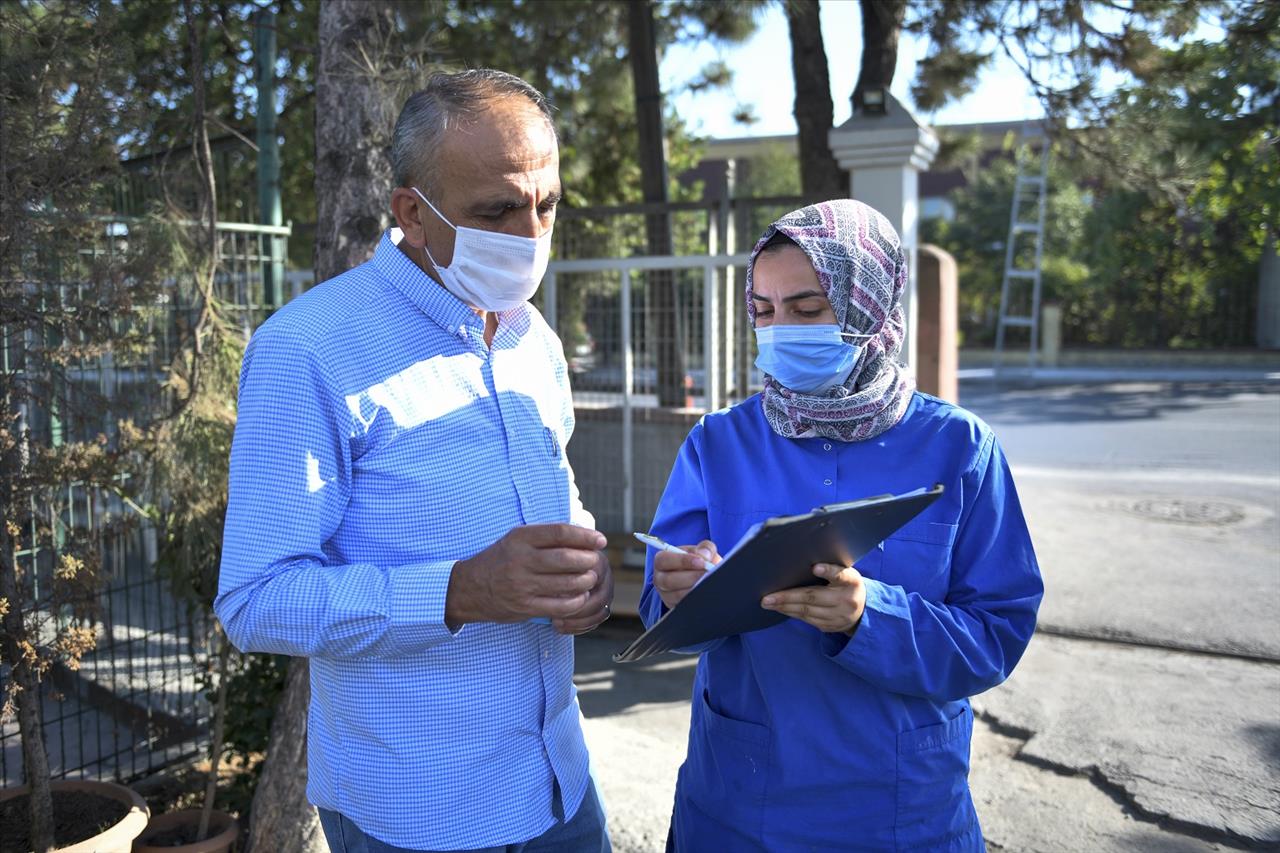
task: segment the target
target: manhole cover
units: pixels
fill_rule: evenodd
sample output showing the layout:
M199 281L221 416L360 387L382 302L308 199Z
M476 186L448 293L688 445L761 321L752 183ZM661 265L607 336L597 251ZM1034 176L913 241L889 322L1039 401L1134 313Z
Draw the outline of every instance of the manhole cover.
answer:
M1145 499L1137 501L1130 506L1130 511L1140 516L1157 520L1175 523L1197 525L1227 525L1237 523L1245 518L1245 513L1242 508L1230 504L1217 502L1175 499Z

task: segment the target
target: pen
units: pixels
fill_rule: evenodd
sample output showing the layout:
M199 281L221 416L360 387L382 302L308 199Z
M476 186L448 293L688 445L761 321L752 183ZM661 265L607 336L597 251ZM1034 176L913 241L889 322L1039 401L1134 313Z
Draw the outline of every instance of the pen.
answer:
M656 537L643 533L635 532L633 535L641 542L658 550L679 554L686 554L690 553L683 549L668 543ZM707 571L714 571L715 565L708 561L703 560Z

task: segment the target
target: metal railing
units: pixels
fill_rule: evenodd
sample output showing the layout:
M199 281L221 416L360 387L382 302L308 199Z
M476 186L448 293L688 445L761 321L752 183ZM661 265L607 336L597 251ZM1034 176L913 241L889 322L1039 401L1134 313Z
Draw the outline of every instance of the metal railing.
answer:
M726 289L736 292L735 270L747 263L748 254L692 256L663 256L552 261L541 286L543 314L555 329L562 319L561 284L569 276L589 276L595 280L585 286L593 289L604 312L616 311L618 337L614 341L598 322L595 335L591 335L591 317L586 318L588 339L592 342L586 351L567 354L573 375L575 407L582 409L616 409L620 428L621 479L612 476L613 467L603 463L619 445L606 432L587 447L575 447L598 461L578 473L584 501L602 528L636 529L637 498L635 409L657 407L655 354L661 341L644 346L637 328L646 318L646 292L635 287L636 275L658 271L700 272L700 287L683 287L687 299L677 299L677 310L700 321L675 324L686 332L676 344L686 361L687 410L700 398L702 412L718 409L731 397L745 396L747 387L726 379L735 372L732 349L721 344L736 337L736 312L723 309L736 303ZM591 504L592 492L600 499L609 489L621 493L621 512L611 513ZM645 333L658 325L645 322ZM596 472L605 474L602 480L592 479Z
M208 704L197 678L197 659L206 658L208 650L197 647L205 635L200 614L191 612L155 574L156 532L143 518L124 527L102 526L101 520L131 513L117 496L75 488L65 499L58 523L94 531L101 544L102 568L107 583L98 596L98 646L84 657L77 672L54 667L42 688L41 715L53 777L80 776L130 781L197 754L205 739ZM181 299L175 281L167 300L144 314L152 347L141 357L125 362L108 356L79 362L68 369L66 394L115 401L111 409L144 412L158 403L158 384L174 354L182 325L190 326L194 310ZM272 267L285 259L290 228L219 222L216 230L221 258L214 289L247 334L281 304L280 288L273 286ZM30 254L42 263L25 273L30 280L52 288L85 289L87 264L96 255L130 251L128 243L140 220L104 217L93 242ZM61 405L42 412L27 412L28 425L44 441L78 440L101 433L112 435L116 423L85 406ZM24 780L17 720L0 722L0 779L7 788ZM30 336L23 330L5 329L0 358L5 371L22 372ZM31 548L14 555L34 579L46 576L56 555L48 548ZM47 517L54 510L34 506L33 512Z

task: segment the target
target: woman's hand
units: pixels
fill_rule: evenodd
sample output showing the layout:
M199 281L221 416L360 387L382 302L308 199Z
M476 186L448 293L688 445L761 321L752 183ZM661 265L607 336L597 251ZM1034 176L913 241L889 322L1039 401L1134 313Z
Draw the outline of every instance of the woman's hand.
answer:
M705 563L717 564L720 560L715 544L709 540L704 540L696 545L679 546L687 553L679 554L661 550L655 554L653 566L653 584L667 608L673 608L686 596L688 592L706 573Z
M802 620L824 632L852 634L860 620L865 606L866 591L861 574L855 568L822 563L813 565L813 574L827 581L827 585L791 588L772 593L762 599L761 607Z

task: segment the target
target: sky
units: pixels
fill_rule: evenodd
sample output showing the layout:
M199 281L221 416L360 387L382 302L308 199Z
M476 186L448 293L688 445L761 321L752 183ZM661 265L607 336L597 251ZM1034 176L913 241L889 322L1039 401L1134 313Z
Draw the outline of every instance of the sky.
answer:
M733 84L726 90L697 94L677 94L669 102L695 133L712 138L777 135L795 133L793 110L794 86L788 30L784 13L778 4L769 4L753 37L745 44L718 49L709 43L669 48L661 67L663 92L671 92L711 60L723 59L733 71ZM973 93L933 114L918 113L918 117L935 125L1020 120L1039 117L1044 113L1022 75L1013 64L1003 57L985 68ZM861 53L861 21L858 0L822 0L820 7L822 31L829 66L835 126L842 124L851 114L850 98L855 84ZM910 107L909 91L917 59L924 56L927 43L904 33L900 41L898 60L891 92ZM737 123L732 118L739 103L751 104L759 121L749 127Z

